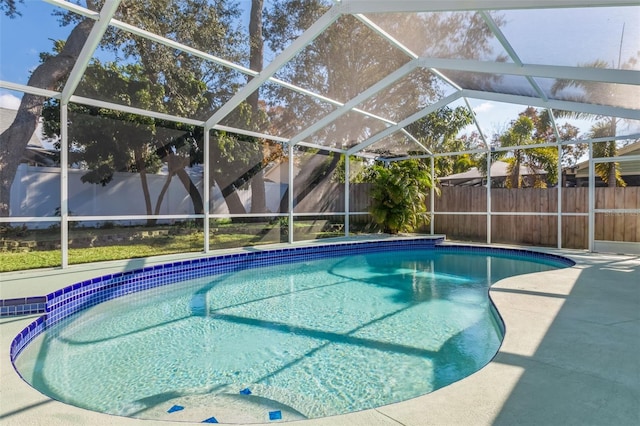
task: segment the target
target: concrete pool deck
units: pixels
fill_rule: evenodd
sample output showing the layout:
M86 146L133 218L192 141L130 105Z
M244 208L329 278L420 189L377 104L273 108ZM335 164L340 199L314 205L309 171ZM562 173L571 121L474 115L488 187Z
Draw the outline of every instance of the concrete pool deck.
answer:
M563 255L574 260L576 265L570 268L507 278L496 283L491 289L490 294L505 323L506 335L498 354L487 366L469 377L432 393L404 402L341 416L288 423L302 426L343 425L640 425L640 265L640 257L589 253L578 251L531 248L538 251ZM12 339L37 316L0 318L0 425L184 425L185 422L139 420L100 414L54 401L33 389L17 375L9 360L9 349ZM181 255L157 258L74 266L68 269L53 269L0 274L0 299L41 295L81 280L121 270L138 268L194 255Z

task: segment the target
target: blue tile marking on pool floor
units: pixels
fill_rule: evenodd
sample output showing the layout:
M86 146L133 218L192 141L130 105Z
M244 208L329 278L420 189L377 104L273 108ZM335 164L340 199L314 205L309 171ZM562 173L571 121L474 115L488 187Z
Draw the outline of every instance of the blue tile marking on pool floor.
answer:
M280 410L276 411L273 411L269 412L269 420L273 421L274 420L278 420L282 419L282 415Z
M10 307L25 306L27 302L38 305L35 309L41 309L40 305L44 303L44 309L37 312L44 314L22 331L12 342L10 351L12 363L29 342L49 327L80 311L109 300L133 293L181 281L264 266L283 264L349 255L416 249L434 249L440 251L475 253L479 254L520 256L548 261L560 266L572 266L576 263L561 256L519 249L510 249L476 246L441 245L445 238L416 238L410 239L333 243L318 246L288 247L279 249L245 252L192 259L147 267L136 270L111 274L80 282L51 293L44 297L26 298L24 305L16 305L17 301L11 298L6 306L4 299L1 308L11 312Z
M218 423L217 419L215 417L211 417L202 421L202 423Z
M248 388L247 388L240 390L239 393L245 395L251 395L252 393L250 389Z
M168 412L166 413L171 413L179 411L184 410L184 407L179 405L174 405L166 411Z

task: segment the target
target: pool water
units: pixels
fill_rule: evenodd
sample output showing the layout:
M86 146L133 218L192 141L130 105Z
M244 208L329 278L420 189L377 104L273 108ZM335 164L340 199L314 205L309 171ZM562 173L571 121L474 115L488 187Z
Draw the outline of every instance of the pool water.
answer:
M423 395L461 379L484 367L496 353L502 340L502 329L488 298L488 287L495 281L513 275L557 269L550 264L506 257L417 250L347 256L253 269L178 283L126 296L89 308L51 327L34 340L15 361L18 371L32 386L52 398L84 408L117 415L151 419L243 423L264 422L281 417L282 421L329 416L376 407Z

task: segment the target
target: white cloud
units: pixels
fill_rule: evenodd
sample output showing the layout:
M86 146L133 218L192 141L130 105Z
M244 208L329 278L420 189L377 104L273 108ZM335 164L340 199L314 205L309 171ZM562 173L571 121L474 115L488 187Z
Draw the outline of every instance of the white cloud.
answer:
M475 113L481 113L490 111L495 106L491 103L489 102L485 102L479 105L474 108L473 109Z
M3 108L16 110L18 109L20 105L21 99L11 94L10 94L4 93L6 94L0 94L0 107Z

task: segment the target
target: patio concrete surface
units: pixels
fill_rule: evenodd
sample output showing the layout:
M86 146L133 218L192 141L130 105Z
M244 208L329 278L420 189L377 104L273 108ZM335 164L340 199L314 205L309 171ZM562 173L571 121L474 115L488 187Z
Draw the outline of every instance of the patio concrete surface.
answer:
M475 374L430 394L403 402L347 415L288 423L302 426L349 425L595 425L638 426L640 422L640 257L589 253L578 251L535 249L569 257L577 262L575 267L507 278L493 285L489 293L506 325L506 336L494 360ZM9 347L13 338L36 316L0 319L0 425L184 425L185 422L138 420L96 413L55 401L39 393L22 380L13 368L9 358ZM41 295L77 281L119 270L167 261L167 258L75 266L65 269L0 274L0 299Z

